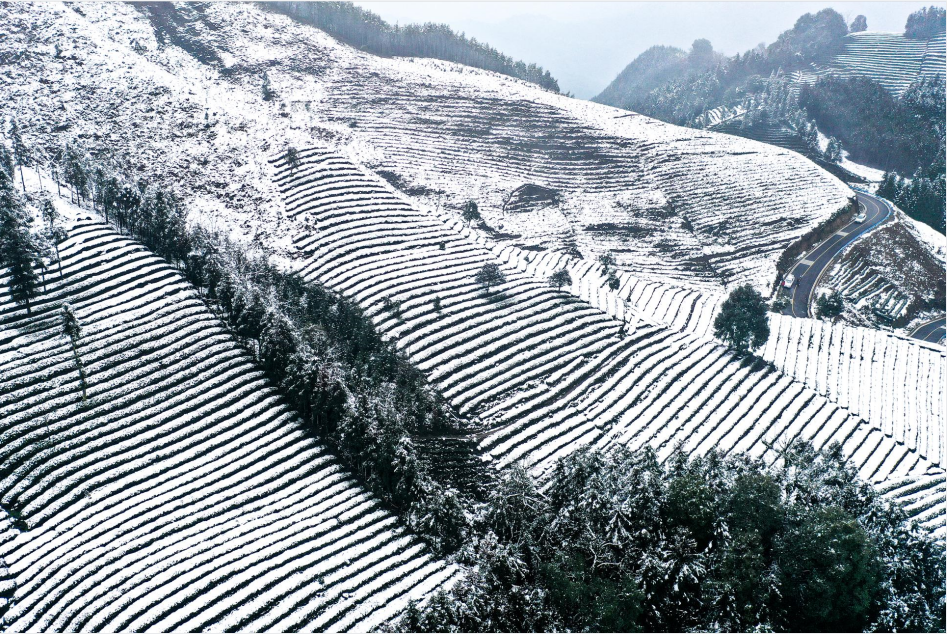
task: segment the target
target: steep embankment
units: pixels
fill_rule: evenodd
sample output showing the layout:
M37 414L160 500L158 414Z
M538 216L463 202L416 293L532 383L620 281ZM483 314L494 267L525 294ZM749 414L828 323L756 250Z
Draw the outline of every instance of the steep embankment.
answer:
M817 292L841 291L846 301L844 318L849 322L870 325L879 321L909 331L918 324L944 314L945 296L945 256L947 245L943 235L924 225L912 220L899 211L892 221L846 250L822 279Z
M457 214L467 199L476 199L496 241L535 248L575 249L587 257L611 251L621 265L651 280L677 279L717 290L740 280L768 287L775 277L775 261L790 242L843 206L851 194L841 183L797 155L751 141L675 127L596 104L566 98L513 79L445 62L378 58L345 47L319 31L249 5L213 4L180 6L176 20L160 19L145 7L110 5L69 8L61 5L12 5L3 10L12 35L3 46L22 55L3 82L4 113L13 113L28 91L31 108L18 113L29 136L52 148L71 136L163 173L168 181L187 181L211 216L237 225L241 233L279 236L278 218L255 151L272 154L287 143L302 147L325 144L358 158L421 203ZM520 198L527 183L555 193L538 201ZM264 70L274 97L265 102L262 89ZM222 191L226 215L210 194Z
M74 223L62 247L62 279L50 273L47 290L35 301L31 316L10 301L5 270L0 283L0 502L21 521L17 527L0 520L0 596L16 587L4 619L11 630L202 630L209 627L288 631L302 628L367 630L402 610L409 598L419 598L448 578L453 570L434 559L297 424L247 355L176 271L138 245L97 222ZM77 349L89 379L85 404L69 339L62 334L59 311L62 302L69 302L83 330Z

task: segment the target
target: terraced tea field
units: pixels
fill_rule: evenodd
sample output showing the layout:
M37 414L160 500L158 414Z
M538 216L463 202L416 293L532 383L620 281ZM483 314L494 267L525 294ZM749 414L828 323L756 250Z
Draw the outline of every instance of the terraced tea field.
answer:
M459 411L481 422L480 449L497 468L520 460L540 474L556 459L582 445L651 444L665 457L672 452L746 451L776 459L780 444L795 438L811 439L818 447L837 440L866 477L879 483L924 480L918 513L934 527L943 527L942 470L930 459L785 374L761 362L742 362L709 338L654 322L639 306L650 306L645 297L619 301L623 311L617 318L570 293L550 288L543 275L510 261L513 250L525 258L542 258L500 245L492 251L485 240L449 216L418 210L346 159L328 150L300 151L301 166L291 171L280 157L273 159L274 179L285 200L287 217L299 227L314 226L293 236L301 272L359 303L381 331L401 347ZM486 292L474 279L475 273L487 262L499 262L507 281ZM676 299L688 299L687 291L657 301L668 315Z
M947 77L947 40L944 33L929 40L910 39L899 33L871 32L849 34L845 39L845 50L826 65L814 65L811 71L798 73L796 78L805 83L812 83L821 75L830 74L866 76L880 83L894 95L898 96L914 82L922 78L940 75L942 79Z
M824 397L877 426L889 436L926 456L937 465L947 464L947 439L943 425L947 361L944 348L872 329L771 313L770 318L771 336L766 346L758 352L763 359ZM576 283L572 290L581 298L618 319L664 324L673 329L692 333L703 340L712 337L714 317L725 296L702 293L698 290L644 281L623 272L616 273L622 283L616 291L610 290L600 265L552 253L534 255L527 264L524 252L508 248L499 252L500 257L539 279L545 279L555 271L567 267Z
M370 629L402 610L410 597L419 598L451 577L453 569L434 559L336 463L327 451L300 429L250 359L176 271L138 245L96 222L79 222L62 246L63 278L51 274L48 291L35 302L31 316L10 302L5 277L0 278L0 496L5 511L0 519L0 595L10 630L182 630L241 628L256 631ZM69 340L61 333L59 306L68 300L84 330L77 349L88 376L88 402L84 405Z

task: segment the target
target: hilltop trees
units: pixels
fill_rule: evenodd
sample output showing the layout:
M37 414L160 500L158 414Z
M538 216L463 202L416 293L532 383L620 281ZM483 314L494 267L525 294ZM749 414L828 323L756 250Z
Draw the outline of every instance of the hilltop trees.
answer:
M930 6L919 10L911 14L906 21L905 30L905 36L910 38L919 39L929 39L947 30L947 11L943 7L935 6Z
M548 71L535 64L516 61L484 43L454 32L448 25L430 23L401 26L389 24L379 16L350 2L281 2L271 3L273 8L302 22L314 25L353 47L381 56L424 57L446 60L501 73L528 81L559 93L559 85Z
M724 341L741 354L764 345L769 335L769 328L766 305L761 295L749 284L735 288L723 303L714 323L714 335Z
M814 14L808 13L800 17L791 30L783 32L773 44L768 47L767 52L774 62L791 67L795 67L808 62L824 60L842 49L843 39L848 33L848 27L843 17L833 9L827 8Z
M849 32L854 33L866 31L868 27L866 17L863 15L857 15L849 25Z

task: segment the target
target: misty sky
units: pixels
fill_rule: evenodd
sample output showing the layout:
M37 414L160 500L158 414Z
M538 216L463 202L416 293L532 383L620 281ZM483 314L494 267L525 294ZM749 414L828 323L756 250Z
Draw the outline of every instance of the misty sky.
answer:
M582 98L589 98L597 94L637 55L655 44L672 45L687 49L696 38L708 38L716 50L729 54L746 51L761 42L770 43L783 31L789 29L800 15L830 6L850 20L860 13L867 17L869 30L902 32L908 15L931 2L561 2L356 2L393 23L446 22L456 30L485 41L514 58L537 63L548 69L559 81L561 89Z

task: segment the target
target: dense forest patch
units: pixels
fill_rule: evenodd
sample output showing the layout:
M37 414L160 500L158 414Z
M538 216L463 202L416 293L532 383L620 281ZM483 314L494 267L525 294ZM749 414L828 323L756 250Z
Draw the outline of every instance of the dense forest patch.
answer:
M906 523L902 509L888 504L845 463L836 446L821 454L803 444L787 447L781 460L772 466L746 455L687 457L681 452L662 464L651 449L581 450L559 461L547 483L538 483L519 467L509 469L475 519L476 532L460 555L471 567L466 577L422 606L413 605L396 627L405 631L855 631L935 631L944 629L944 548L916 527Z

